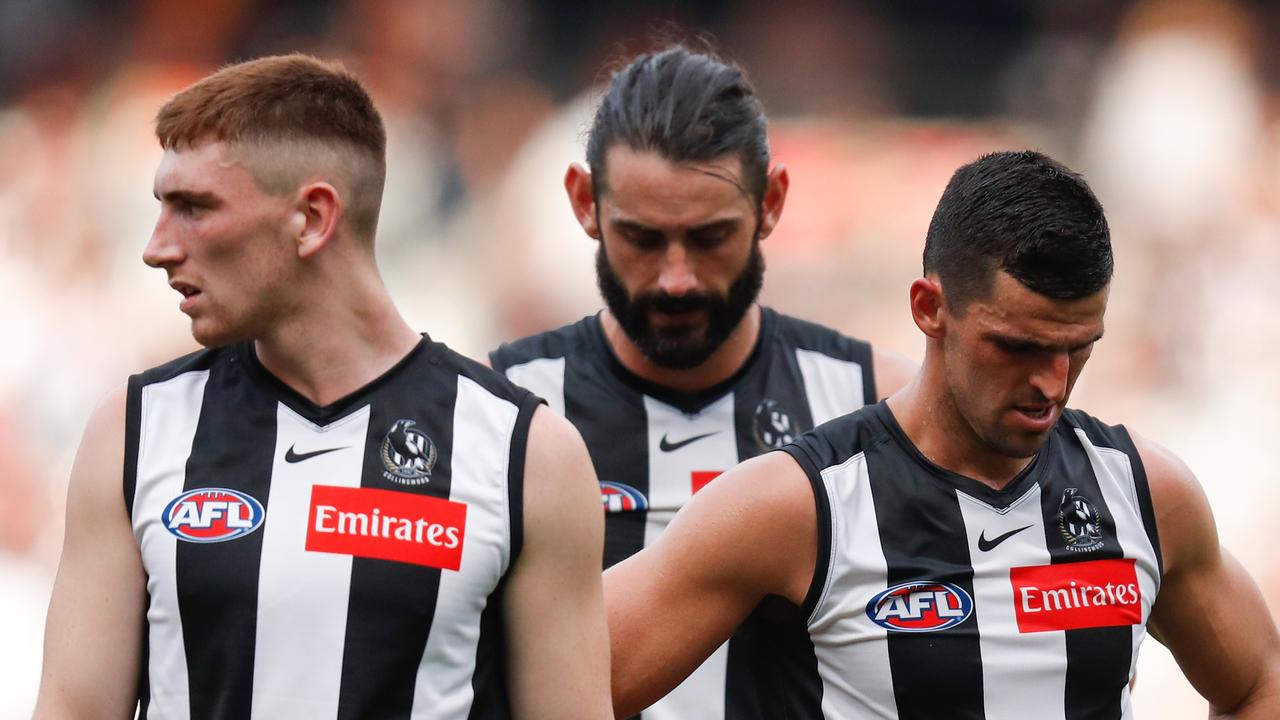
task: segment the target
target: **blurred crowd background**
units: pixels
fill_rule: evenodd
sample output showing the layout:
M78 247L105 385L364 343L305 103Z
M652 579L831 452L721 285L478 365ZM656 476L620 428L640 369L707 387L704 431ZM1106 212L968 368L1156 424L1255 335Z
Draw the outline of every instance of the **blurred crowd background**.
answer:
M599 85L627 56L674 38L711 35L718 50L747 67L770 116L774 160L790 167L793 188L778 231L766 242L766 302L920 359L924 346L905 305L933 207L952 170L988 150L1027 146L1052 154L1086 175L1108 210L1118 261L1106 331L1072 403L1158 439L1184 457L1206 486L1224 540L1246 564L1279 610L1280 572L1270 530L1280 506L1280 474L1264 454L1280 424L1280 281L1280 56L1268 40L1280 27L1280 5L1260 0L983 0L946 4L927 0L704 0L683 2L531 0L0 0L0 447L0 719L27 715L38 683L43 616L61 542L66 483L78 439L97 399L129 375L194 348L175 294L139 258L159 208L150 188L160 153L151 134L154 111L173 92L228 61L298 49L342 61L366 81L389 127L389 178L378 242L385 279L411 322L477 358L503 340L567 323L599 307L591 261L594 245L575 225L561 188L564 169L583 155L584 132ZM1134 701L1144 717L1204 718L1206 708L1155 641L1146 642Z

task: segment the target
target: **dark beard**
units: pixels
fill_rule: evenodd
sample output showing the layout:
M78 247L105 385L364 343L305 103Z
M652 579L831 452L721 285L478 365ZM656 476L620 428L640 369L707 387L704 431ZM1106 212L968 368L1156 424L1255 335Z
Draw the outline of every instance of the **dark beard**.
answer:
M759 242L755 239L746 267L732 283L726 296L720 296L710 293L696 293L678 297L659 292L650 292L631 298L609 262L601 241L596 258L597 283L606 305L626 334L648 360L664 368L684 370L700 366L732 334L757 298L762 287L765 265ZM668 313L680 313L706 308L708 320L703 332L687 326L671 326L656 331L649 323L649 313L653 310Z

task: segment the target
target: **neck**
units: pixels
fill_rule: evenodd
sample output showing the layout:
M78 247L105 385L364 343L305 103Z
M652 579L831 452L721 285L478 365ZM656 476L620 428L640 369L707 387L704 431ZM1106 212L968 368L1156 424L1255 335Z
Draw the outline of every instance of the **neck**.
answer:
M938 466L973 479L1000 491L1022 472L1034 457L1014 458L995 451L980 438L959 411L946 381L945 370L927 349L925 362L921 371L911 383L888 399L887 404L908 438L925 457Z
M386 372L409 353L422 339L399 314L374 267L357 270L348 266L342 276L329 283L318 277L314 286L299 293L306 299L292 312L286 314L255 340L255 351L262 365L284 383L318 405L325 406L357 390Z
M674 369L657 365L644 356L640 349L626 334L614 316L606 308L601 318L606 340L617 358L628 371L645 380L679 392L692 393L710 388L730 378L743 367L754 349L760 333L761 315L759 305L753 304L730 335L702 364L690 369Z

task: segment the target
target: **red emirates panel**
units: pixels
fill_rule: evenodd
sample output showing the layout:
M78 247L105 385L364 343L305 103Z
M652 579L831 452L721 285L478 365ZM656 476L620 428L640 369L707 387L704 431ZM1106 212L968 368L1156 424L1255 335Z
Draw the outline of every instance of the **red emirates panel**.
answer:
M1019 631L1023 633L1132 625L1141 623L1142 597L1133 559L1112 559L1038 566L1010 568L1010 576Z
M394 491L365 488L351 488L317 485L312 490L305 550L388 560L456 571L460 568L465 532L467 505L445 499Z

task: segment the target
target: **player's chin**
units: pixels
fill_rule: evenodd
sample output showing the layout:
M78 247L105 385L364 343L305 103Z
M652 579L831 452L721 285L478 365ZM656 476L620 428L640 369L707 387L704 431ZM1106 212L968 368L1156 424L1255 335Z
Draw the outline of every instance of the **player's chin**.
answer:
M244 339L244 332L237 332L234 326L209 316L200 316L192 319L191 326L191 333L194 340L202 346L211 348L229 345Z

